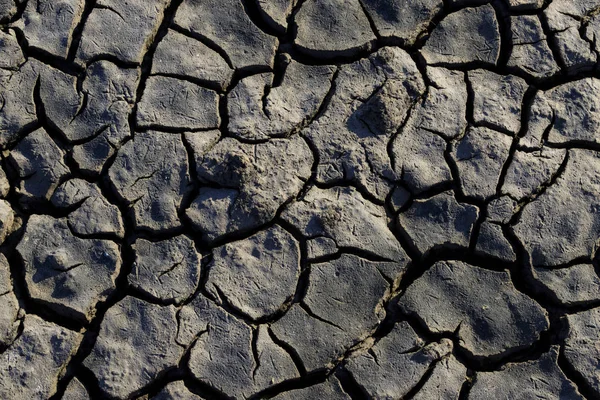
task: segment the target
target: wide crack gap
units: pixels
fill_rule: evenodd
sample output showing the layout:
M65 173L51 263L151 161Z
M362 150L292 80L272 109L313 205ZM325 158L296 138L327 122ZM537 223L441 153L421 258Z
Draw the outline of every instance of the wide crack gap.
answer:
M22 30L15 27L10 27L15 33L20 47L27 61L31 58L50 66L64 73L71 75L78 75L85 69L81 66L70 62L60 57L50 53L42 49L30 46L28 43Z
M6 24L10 24L20 19L21 19L22 16L25 10L27 3L27 1L8 0L12 2L13 2L16 9L16 12L11 16L7 18L4 18L0 19L0 26Z
M454 344L453 354L458 361L464 365L470 370L475 371L488 372L499 371L506 365L510 363L519 363L529 361L536 360L549 351L552 345L560 344L564 327L564 321L558 316L552 316L549 330L542 332L539 338L530 344L515 347L507 350L501 353L490 356L477 356L473 354L460 344L459 332L461 324L458 324L456 328L453 332L448 331L436 332L430 330L425 321L417 314L412 312L410 313L402 313L402 318L408 321L413 329L420 337L425 338L427 342L438 342L444 338L452 340Z
M531 282L528 277L518 272L526 270L517 263L508 264L500 261L495 261L495 266L491 270L509 271L514 285L517 290L538 302L548 311L550 322L549 330L541 332L540 338L531 344L515 348L497 356L480 358L473 355L459 346L456 335L458 331L442 333L431 332L422 318L415 314L402 314L402 318L414 321L413 327L420 336L432 341L438 341L444 337L451 338L455 343L455 356L459 361L472 370L487 371L494 371L511 362L519 362L533 360L538 358L549 350L552 345L560 344L564 327L563 312L531 290ZM401 282L395 302L400 301L402 295L406 288L423 275L430 268L423 268L421 262L408 269ZM490 269L490 264L485 257L479 257L471 255L465 256L459 252L455 252L461 257L452 257L482 268ZM427 261L427 265L432 265L436 262L436 258L440 260L449 260L452 253L442 254ZM516 248L519 261L523 259L523 249Z
M245 13L255 26L259 29L264 33L268 35L278 37L283 35L275 29L274 29L264 17L257 0L241 0Z
M351 373L342 367L337 369L333 375L337 378L344 392L353 400L366 400L370 399L370 397L364 388L359 384Z
M74 63L76 57L77 51L81 42L82 37L84 28L91 13L96 6L98 0L85 0L84 8L82 13L79 19L72 32L70 46L69 46L66 60L70 63Z
M251 398L257 398L266 393L275 395L287 390L290 384L292 388L296 388L296 384L302 381L305 376L308 380L315 376L315 379L320 379L319 383L323 381L328 377L340 373L345 374L343 370L346 360L355 354L369 349L392 330L395 322L398 320L398 313L390 309L390 303L395 295L389 290L382 300L381 306L385 311L385 316L382 321L368 331L366 335L356 339L347 345L343 354L336 359L332 360L332 365L308 372L301 372L301 378L288 380L260 392ZM277 339L274 333L269 329L273 341L287 351L293 359L298 356L296 350L290 345ZM344 390L348 389L347 393L355 398L362 399L359 389L351 381L347 380L342 384ZM303 363L299 357L296 365Z
M561 345L559 352L558 360L557 362L560 369L564 374L576 387L583 396L587 399L594 399L598 398L598 392L588 381L568 360L565 354L565 345Z
M467 375L465 380L460 390L458 400L468 400L470 396L470 392L472 388L476 381L477 377L476 372L470 369L467 369Z
M478 216L474 223L472 227L468 248L470 253L475 253L477 245L479 241L479 235L481 230L482 224L486 221L488 214L487 209L487 205L484 204L483 206L479 207L479 211Z
M496 19L498 23L500 40L500 50L497 64L499 68L504 68L507 66L510 56L512 53L512 37L510 11L505 1L496 0L491 3L495 11Z

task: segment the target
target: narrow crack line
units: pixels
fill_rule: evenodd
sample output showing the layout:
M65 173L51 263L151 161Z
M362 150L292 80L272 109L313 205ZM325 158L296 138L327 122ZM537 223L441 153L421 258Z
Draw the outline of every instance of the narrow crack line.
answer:
M310 280L311 266L308 259L307 241L299 229L286 221L279 218L275 222L294 237L299 244L300 248L300 258L299 263L300 271L294 293L289 300L283 304L279 311L279 315L275 314L271 319L271 324L282 318L289 310L293 305L302 302L307 292Z
M307 375L307 371L301 358L296 350L291 345L280 339L276 336L271 327L269 327L268 330L269 335L272 341L284 351L288 354L294 364L296 369L301 377Z
M71 234L75 237L81 239L96 240L109 241L113 242L118 245L123 238L119 237L118 233L114 232L107 232L85 233L78 232L73 226L71 219L69 218L67 221L67 226Z
M105 4L96 4L94 9L105 10L109 11L117 15L122 21L126 23L128 22L126 18L117 10L115 8Z
M150 73L149 77L163 77L172 78L192 83L203 88L212 90L221 94L225 93L224 92L219 83L204 79L195 77L193 76L175 73L155 72L157 73ZM210 130L216 128L200 128L198 129ZM191 129L186 129L187 132Z
M513 42L513 47L524 46L529 46L534 45L545 42L547 40L544 38L542 39L541 39L533 41L525 41Z
M308 388L315 385L320 384L325 382L328 376L327 371L323 370L312 371L301 377L289 379L269 387L249 397L248 400L256 400L269 398L295 390Z
M261 366L260 353L259 355L258 348L258 334L259 336L258 328L253 328L252 331L252 337L251 346L252 354L255 364L255 365L252 371L252 377L255 382L256 380L256 375L259 370Z
M417 193L413 193L410 201L406 208L409 208L412 203L417 200L425 200L440 194L444 192L451 191L456 187L454 180L450 180L436 184L425 190L420 191ZM469 204L473 202L470 200L465 202ZM446 162L448 160L443 160ZM451 165L448 166L451 168Z
M459 203L471 204L474 200L467 197L464 193L462 189L460 173L460 169L456 161L453 156L455 146L458 142L459 138L452 141L448 141L445 149L443 155L444 155L444 159L450 170L451 178L451 182L453 190L454 196Z
M128 398L133 398L138 399L143 397L141 396L147 395L151 393L155 393L163 387L168 383L175 381L184 376L184 372L180 369L173 366L168 367L159 372L154 376L152 380L142 387L132 393Z
M572 140L564 143L552 142L547 142L543 145L546 147L556 149L575 150L580 149L578 150L583 150L596 152L600 152L600 143L589 141L584 141Z
M381 366L380 363L379 358L373 349L374 348L371 348L367 350L367 354L368 354L372 357L374 362L375 362L377 366ZM405 352L401 353L402 354Z
M382 200L376 197L368 191L366 187L359 182L354 180L350 181L347 177L343 177L336 180L325 183L317 181L313 182L312 181L312 185L322 190L327 190L339 187L351 187L361 194L363 198L378 206L385 206L385 199Z
M588 30L589 22L584 22L581 26L579 30L579 34L582 40L583 40L587 43L588 43L589 48L589 52L595 56L596 60L597 61L593 64L597 64L599 54L597 50L596 49L596 37L592 38L588 37Z
M263 89L263 93L261 97L261 110L264 116L265 116L270 122L271 118L268 111L268 98L271 92L272 85L272 81L271 84L266 84Z
M363 13L367 19L371 30L376 37L377 41L381 41L381 35L377 27L372 15L369 13L365 5L363 0L358 0L358 2L360 6Z
M553 174L549 180L541 184L532 195L528 196L519 203L517 212L512 216L508 223L508 226L513 227L520 221L520 218L526 206L534 202L549 188L555 184L556 182L562 175L566 169L569 159L569 152L566 152L563 160L557 171Z
M159 170L155 169L150 173L149 174L140 176L135 179L133 183L131 183L129 187L131 188L136 185L137 185L138 182L151 179L158 173L159 173Z
M361 249L356 247L346 246L337 246L338 251L334 254L329 255L321 257L318 261L314 260L311 260L310 264L314 264L326 262L331 262L340 259L344 255L353 255L358 257L364 260L381 263L386 262L397 262L397 260L390 258L384 257L370 251Z
M314 122L319 120L326 112L333 98L337 92L337 82L340 72L340 68L336 67L330 80L330 87L319 106L313 117L309 119L304 127L310 126Z
M159 279L163 277L164 275L168 274L178 268L182 266L184 260L182 257L182 259L176 262L171 265L166 269L160 272L158 276Z
M476 128L487 128L503 134L512 138L515 136L515 133L510 130L492 122L482 120L475 123L470 124L471 127Z
M38 75L33 92L33 98L35 106L35 111L39 122L54 144L61 150L63 158L62 162L66 167L66 162L65 155L70 146L67 142L67 139L63 132L58 130L49 120L45 111L45 106L41 97L41 77Z
M552 117L549 124L544 131L542 135L540 146L544 147L544 145L548 144L550 134L555 127L556 121L556 114L553 109L552 113Z
M561 55L560 50L560 45L557 36L557 32L551 30L549 24L548 19L545 13L541 13L537 15L543 31L547 39L547 42L552 54L555 61L558 65L561 71L561 75L566 75L568 71L565 61Z
M502 167L500 173L496 187L496 192L497 196L502 196L502 189L505 183L507 175L519 145L520 139L528 134L529 128L529 119L531 112L531 108L535 99L538 94L538 90L530 86L526 91L523 98L521 106L521 117L520 115L521 124L519 132L515 136L512 142L509 150L509 154Z
M185 134L181 133L181 140L185 149L187 158L187 175L189 176L190 186L184 195L180 203L177 213L183 227L190 232L194 232L194 227L186 212L191 206L192 202L198 197L201 185L197 175L197 164L196 159L192 145L187 138Z
M345 330L341 327L333 322L330 321L314 313L307 304L303 301L299 303L298 303L303 310L311 317L317 320L333 327L339 330L344 332Z
M232 303L229 298L217 284L212 285L216 292L216 296L212 295L205 289L205 297L215 301L215 303L225 311L238 319L243 321L250 326L254 326L256 323L256 321L244 312L237 306Z
M396 172L398 165L397 159L394 150L394 144L396 140L404 131L413 114L418 106L423 104L427 98L428 92L428 85L426 91L415 99L409 107L407 112L400 124L398 128L390 137L386 147L387 152L390 162L391 170Z
M418 381L402 398L402 400L412 400L421 390L427 383L433 374L435 368L438 364L442 362L442 358L431 362L424 373Z
M413 239L399 222L399 218L394 218L388 223L388 227L398 242L405 251L411 260L407 267L407 272L416 264L417 260L420 260L422 255ZM404 277L403 275L400 285L405 280L406 272Z
M220 55L222 59L226 62L230 69L234 70L236 69L233 64L231 59L225 50L212 40L198 32L189 30L180 26L173 22L169 27L169 29L184 35L190 38L198 41Z
M216 127L204 128L195 128L175 127L158 124L147 124L149 125L137 126L136 129L136 133L145 133L153 131L156 131L164 133L181 134L188 133L209 132L213 131L217 129Z

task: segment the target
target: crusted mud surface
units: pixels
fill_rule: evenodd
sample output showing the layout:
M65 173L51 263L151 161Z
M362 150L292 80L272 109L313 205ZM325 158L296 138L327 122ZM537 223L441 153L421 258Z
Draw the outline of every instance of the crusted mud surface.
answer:
M0 399L27 400L166 399L346 399L599 399L600 393L600 281L597 255L600 221L600 0L0 0Z

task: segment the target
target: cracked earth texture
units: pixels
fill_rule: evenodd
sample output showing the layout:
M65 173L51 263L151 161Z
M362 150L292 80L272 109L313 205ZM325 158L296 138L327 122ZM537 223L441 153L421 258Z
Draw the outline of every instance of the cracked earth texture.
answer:
M600 399L600 279L597 253L600 227L600 0L0 0L0 400L191 399L420 399Z

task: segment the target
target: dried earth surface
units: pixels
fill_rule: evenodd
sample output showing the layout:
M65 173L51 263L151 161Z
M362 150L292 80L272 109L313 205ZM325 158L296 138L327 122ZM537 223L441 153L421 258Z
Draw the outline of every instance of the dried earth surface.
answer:
M600 46L600 0L0 0L0 398L16 400L181 400L548 399L600 399Z

